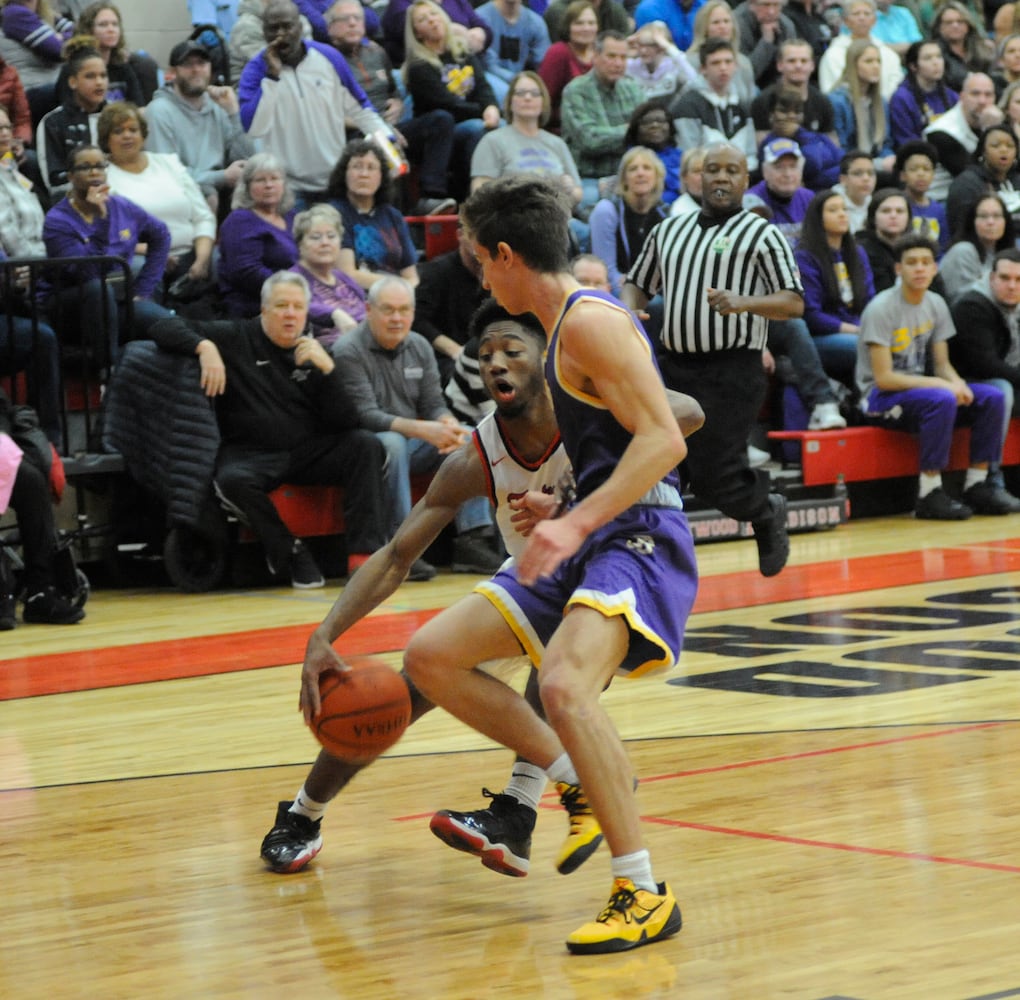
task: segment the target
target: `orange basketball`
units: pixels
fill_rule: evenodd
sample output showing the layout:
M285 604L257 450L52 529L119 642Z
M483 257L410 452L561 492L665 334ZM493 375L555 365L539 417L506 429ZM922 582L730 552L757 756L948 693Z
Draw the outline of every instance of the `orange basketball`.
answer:
M327 752L350 763L368 763L397 742L409 723L411 714L410 693L404 678L383 660L369 656L345 657L345 661L352 669L348 672L329 671L320 676L321 711L310 723L314 735Z

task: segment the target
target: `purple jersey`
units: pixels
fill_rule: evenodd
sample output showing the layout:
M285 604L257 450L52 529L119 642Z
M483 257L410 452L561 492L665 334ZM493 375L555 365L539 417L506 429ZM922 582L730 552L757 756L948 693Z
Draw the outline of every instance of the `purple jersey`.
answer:
M623 427L601 401L563 382L559 374L559 331L564 319L575 304L586 299L593 299L622 312L633 325L654 362L654 353L647 335L622 304L608 293L587 289L580 289L569 296L549 339L545 372L550 389L561 435L575 475L578 499L583 499L608 479L631 440L632 434ZM677 474L673 469L661 482L656 490L640 502L654 505L658 502L668 506L680 506Z

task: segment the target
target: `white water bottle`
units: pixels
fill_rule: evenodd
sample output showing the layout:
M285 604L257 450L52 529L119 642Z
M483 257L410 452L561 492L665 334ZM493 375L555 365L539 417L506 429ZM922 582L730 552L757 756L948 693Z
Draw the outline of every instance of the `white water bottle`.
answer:
M405 175L409 168L408 163L401 151L384 129L380 129L370 135L371 140L378 146L389 165L391 176L396 177Z

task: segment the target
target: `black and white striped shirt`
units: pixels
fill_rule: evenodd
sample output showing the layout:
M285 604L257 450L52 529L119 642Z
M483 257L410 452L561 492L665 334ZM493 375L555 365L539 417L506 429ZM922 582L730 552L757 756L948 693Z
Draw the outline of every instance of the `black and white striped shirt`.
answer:
M664 319L661 339L666 348L677 353L704 353L738 348L761 349L766 345L768 320L748 312L723 316L709 307L706 292L708 288L726 290L736 295L756 296L791 290L804 295L800 277L789 243L776 227L753 212L742 210L719 223L697 212L670 218L653 228L626 279L651 298L661 290L664 301Z

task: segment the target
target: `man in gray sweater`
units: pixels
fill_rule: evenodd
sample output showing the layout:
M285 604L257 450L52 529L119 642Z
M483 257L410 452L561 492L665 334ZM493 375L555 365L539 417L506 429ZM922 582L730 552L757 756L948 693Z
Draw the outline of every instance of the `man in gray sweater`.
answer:
M230 86L211 86L211 62L208 50L197 41L188 40L175 45L170 55L170 65L175 71L174 79L156 93L145 114L149 127L147 148L153 152L176 153L200 187L214 213L220 204L227 209L234 188L253 146L241 125L237 95Z

